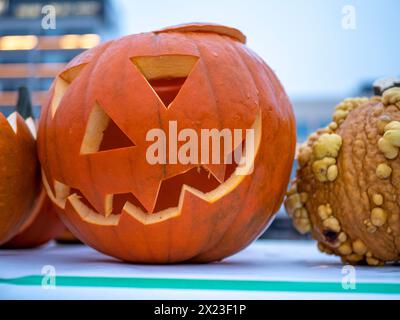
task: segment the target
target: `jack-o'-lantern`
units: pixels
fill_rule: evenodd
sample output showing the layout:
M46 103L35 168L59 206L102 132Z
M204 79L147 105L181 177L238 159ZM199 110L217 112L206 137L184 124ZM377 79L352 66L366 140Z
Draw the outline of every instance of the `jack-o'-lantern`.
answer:
M245 46L245 37L239 30L217 25L191 24L126 37L105 43L78 56L61 71L51 87L48 101L43 111L39 128L39 155L42 166L44 182L51 200L65 211L60 215L68 227L80 240L102 252L126 261L147 263L204 262L219 260L240 250L252 242L266 227L279 207L289 178L295 147L294 118L289 100L276 76L262 60ZM179 162L171 153L171 139L180 147L184 146L188 138L176 137L171 131L171 123L175 123L177 132L189 128L191 133L200 137L204 130L253 130L252 152L248 159L253 165L244 169L236 162ZM154 141L148 141L148 134L154 129L165 131L169 156L166 163L149 161L147 155ZM249 144L244 137L242 143L231 143L227 152L232 156L240 148L245 155ZM209 147L200 146L202 152Z
M55 210L59 210L50 200L43 187L40 176L40 168L37 157L36 146L36 124L34 120L29 92L26 87L20 87L18 93L18 99L15 112L7 119L9 125L4 121L4 117L0 115L4 125L2 133L2 156L0 165L3 170L2 182L3 198L0 202L1 228L7 225L10 231L0 236L0 242L1 248L31 248L39 246L51 240L62 231L64 227ZM11 143L10 148L6 148L7 142ZM15 134L13 134L10 130L11 128ZM6 138L11 138L8 142Z
M18 233L19 229L29 218L31 214L31 208L37 196L40 185L40 170L36 152L36 143L30 128L33 124L32 119L28 120L28 124L16 111L7 118L0 113L0 245L6 242Z

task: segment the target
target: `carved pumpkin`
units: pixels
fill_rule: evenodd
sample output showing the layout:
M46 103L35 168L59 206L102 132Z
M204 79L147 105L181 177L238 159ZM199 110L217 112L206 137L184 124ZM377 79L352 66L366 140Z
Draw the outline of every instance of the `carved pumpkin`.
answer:
M398 199L400 182L399 169L400 125L400 88L391 88L383 93L383 97L346 99L336 107L333 116L333 122L327 127L314 132L298 150L298 167L295 179L285 201L286 210L292 218L296 229L302 233L311 232L313 238L318 241L318 247L322 252L339 255L344 263L365 263L369 265L377 265L400 260L400 209Z
M0 235L0 244L2 248L32 248L44 244L61 232L63 225L56 213L56 207L49 199L41 183L40 168L37 158L35 136L36 138L36 127L33 119L29 91L24 87L20 87L17 107L17 112L12 114L7 120L0 114L1 130L1 148L0 166L3 170L0 179L2 183L0 195L0 213L1 219L0 228L4 233ZM5 232L8 227L9 231Z
M40 171L36 153L36 142L27 124L21 116L16 112L6 118L0 112L0 215L0 245L6 242L16 235L22 225L29 219L31 212L31 208L37 196L40 186Z
M51 200L65 211L62 216L69 229L82 241L102 252L127 261L149 263L169 263L185 261L205 262L219 260L240 250L252 242L266 227L279 207L287 184L294 155L295 139L294 120L290 103L280 83L269 67L244 45L245 38L240 31L219 25L192 24L127 37L105 43L78 56L62 70L51 87L48 103L43 111L39 128L39 152L45 185ZM200 135L202 129L254 129L254 169L238 174L237 164L190 164L175 163L170 159L167 164L150 164L145 155L152 142L146 140L147 133L155 127L169 133L170 122L174 120L179 128L190 128ZM231 155L238 146L233 144L230 149Z

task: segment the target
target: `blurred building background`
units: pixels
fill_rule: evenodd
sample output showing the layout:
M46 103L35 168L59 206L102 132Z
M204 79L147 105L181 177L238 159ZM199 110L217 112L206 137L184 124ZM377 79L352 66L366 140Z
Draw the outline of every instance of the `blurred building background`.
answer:
M75 56L84 50L96 46L104 38L109 37L112 33L116 32L115 23L112 17L113 9L110 1L104 0L68 0L49 1L37 0L0 0L0 110L5 114L11 113L17 100L17 89L21 86L27 86L32 93L32 100L35 112L38 116L40 106L44 100L47 91L54 77L63 66ZM43 27L42 20L45 15L41 10L50 3L56 10L55 29Z
M158 29L170 25L194 21L207 21L237 27L248 36L248 45L264 59L276 72L292 100L297 121L298 141L302 142L316 128L326 125L330 121L332 108L347 96L372 95L371 85L374 80L386 76L400 76L400 24L398 20L400 0L332 0L328 1L312 0L246 0L210 0L196 1L174 0L165 1L157 0L140 1L130 0L0 0L0 110L7 115L16 103L16 91L19 86L25 85L32 91L37 113L54 76L64 64L84 49L92 47L109 38ZM272 226L266 233L265 237L283 238L297 237L285 215L281 211ZM56 8L56 29L43 29L41 23L43 17L42 8L49 4Z

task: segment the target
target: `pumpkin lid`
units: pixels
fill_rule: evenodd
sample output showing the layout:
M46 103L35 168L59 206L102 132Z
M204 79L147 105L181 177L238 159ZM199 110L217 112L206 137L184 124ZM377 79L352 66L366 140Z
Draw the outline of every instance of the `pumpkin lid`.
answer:
M159 30L154 31L155 33L176 32L196 32L213 33L221 35L228 36L242 43L246 43L246 36L239 30L234 28L221 25L217 24L207 23L190 23L186 24L182 24L174 26L167 27Z

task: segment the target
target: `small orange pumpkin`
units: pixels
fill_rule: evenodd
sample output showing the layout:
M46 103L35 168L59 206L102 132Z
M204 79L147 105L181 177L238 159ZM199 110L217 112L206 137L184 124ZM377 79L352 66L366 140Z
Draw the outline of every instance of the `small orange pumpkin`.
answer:
M35 140L27 124L21 116L15 112L7 118L0 113L0 216L0 245L6 242L14 236L15 236L20 228L30 217L30 209L37 196L40 185L40 175L39 164L37 160Z
M68 227L80 240L102 252L127 261L147 263L170 263L186 261L205 262L219 260L246 247L264 230L280 206L289 177L295 149L295 124L290 102L274 73L259 57L245 46L245 36L238 30L224 26L204 24L191 24L126 37L105 43L78 56L62 70L51 87L48 103L43 110L39 130L39 152L46 189L52 201L64 210L62 216ZM198 134L203 129L254 129L255 136L254 170L239 175L235 164L150 164L146 158L146 151L152 142L146 141L146 135L153 127L167 132L170 121L175 121L180 128L191 128Z
M19 249L37 247L44 244L53 239L63 231L65 227L60 220L56 212L57 208L48 197L46 192L43 187L33 206L32 208L29 219L21 226L17 234L12 239L1 246L2 248Z
M35 136L36 132L35 123L33 119L29 93L26 88L22 86L19 90L19 99L16 107L17 111L7 118L0 114L0 166L1 170L0 175L0 247L5 248L31 248L44 244L61 232L63 225L57 216L54 206L48 197L41 183L40 168L37 157Z

